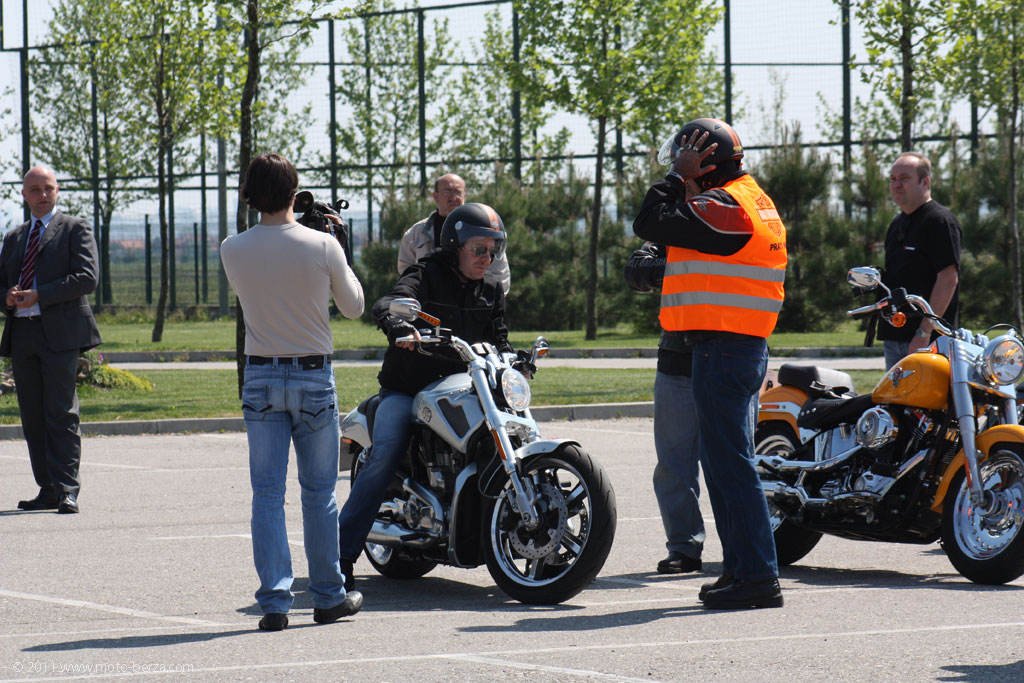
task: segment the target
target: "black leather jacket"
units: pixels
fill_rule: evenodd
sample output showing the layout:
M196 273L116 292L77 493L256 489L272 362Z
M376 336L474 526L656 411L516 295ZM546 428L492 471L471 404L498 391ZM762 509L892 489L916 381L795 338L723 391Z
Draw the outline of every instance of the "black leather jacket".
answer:
M503 289L483 280L466 280L460 276L454 254L437 251L409 267L388 294L379 299L372 308L372 315L387 335L404 321L389 315L389 304L394 298L410 297L418 300L423 311L440 319L442 327L451 329L453 334L470 343L486 341L495 345L499 351L512 351L504 318L505 304ZM451 355L451 360L431 357L389 345L378 377L381 387L413 395L435 380L466 369L464 362Z

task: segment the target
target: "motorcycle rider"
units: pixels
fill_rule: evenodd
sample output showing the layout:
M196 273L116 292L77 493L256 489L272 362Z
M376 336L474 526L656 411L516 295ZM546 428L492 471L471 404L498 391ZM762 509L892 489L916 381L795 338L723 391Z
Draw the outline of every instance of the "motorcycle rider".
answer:
M410 336L419 341L420 335L413 325L389 314L390 302L397 298L413 298L419 301L423 311L441 319L454 335L470 343L489 342L501 352L512 351L505 322L505 297L501 287L485 280L484 276L494 259L503 254L506 243L506 234L502 220L490 206L470 202L453 209L445 220L440 233L440 248L407 268L389 293L378 300L372 308L372 315L390 342L378 377L382 399L375 415L370 456L358 473L339 516L339 538L342 569L347 578L352 576L352 566L362 550L385 492L400 464L412 434L412 406L414 396L428 384L456 372L464 371L465 364L454 356L450 360L418 354L416 341L396 342L398 338Z
M767 361L766 339L773 330L783 301L783 284L787 259L785 229L772 201L741 166L743 147L731 126L714 118L690 121L664 144L658 161L673 164L665 179L652 185L634 223L634 232L641 238L669 247L662 293L660 320L664 329L684 332L686 340L693 343L692 383L697 415L701 462L723 550L723 576L702 588L700 597L707 609L732 609L783 606L783 597L779 586L775 546L766 503L752 459L754 422L758 391L765 377ZM702 192L686 202L685 182L695 180Z

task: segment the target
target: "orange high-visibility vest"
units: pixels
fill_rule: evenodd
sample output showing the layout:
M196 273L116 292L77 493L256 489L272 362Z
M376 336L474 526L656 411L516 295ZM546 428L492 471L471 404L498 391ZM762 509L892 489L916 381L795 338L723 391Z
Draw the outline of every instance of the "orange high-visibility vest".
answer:
M772 201L749 175L743 175L722 187L740 206L730 206L700 195L688 204L699 218L718 232L751 234L751 238L739 252L729 256L720 256L674 246L669 246L662 288L660 320L664 330L680 331L693 330L724 331L766 338L773 332L784 299L784 282L787 259L785 228Z

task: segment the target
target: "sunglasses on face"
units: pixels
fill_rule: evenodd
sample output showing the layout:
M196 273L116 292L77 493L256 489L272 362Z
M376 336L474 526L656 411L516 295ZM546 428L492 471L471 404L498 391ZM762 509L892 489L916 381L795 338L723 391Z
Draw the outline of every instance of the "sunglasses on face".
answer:
M471 248L467 247L468 252L475 258L481 258L488 255L492 261L496 256L496 252L483 245L478 245Z

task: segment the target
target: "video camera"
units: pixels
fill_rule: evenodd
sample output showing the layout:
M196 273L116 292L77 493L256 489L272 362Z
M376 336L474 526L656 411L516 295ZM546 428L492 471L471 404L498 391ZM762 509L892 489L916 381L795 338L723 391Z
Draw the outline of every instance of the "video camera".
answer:
M350 233L348 225L340 215L339 211L347 209L350 203L343 199L337 201L333 206L323 202L316 201L311 191L302 191L296 194L293 206L294 213L302 213L301 217L296 219L298 223L310 228L333 235L343 247L348 263L352 266L352 259L350 247ZM336 216L341 222L337 224L327 219L327 215Z

